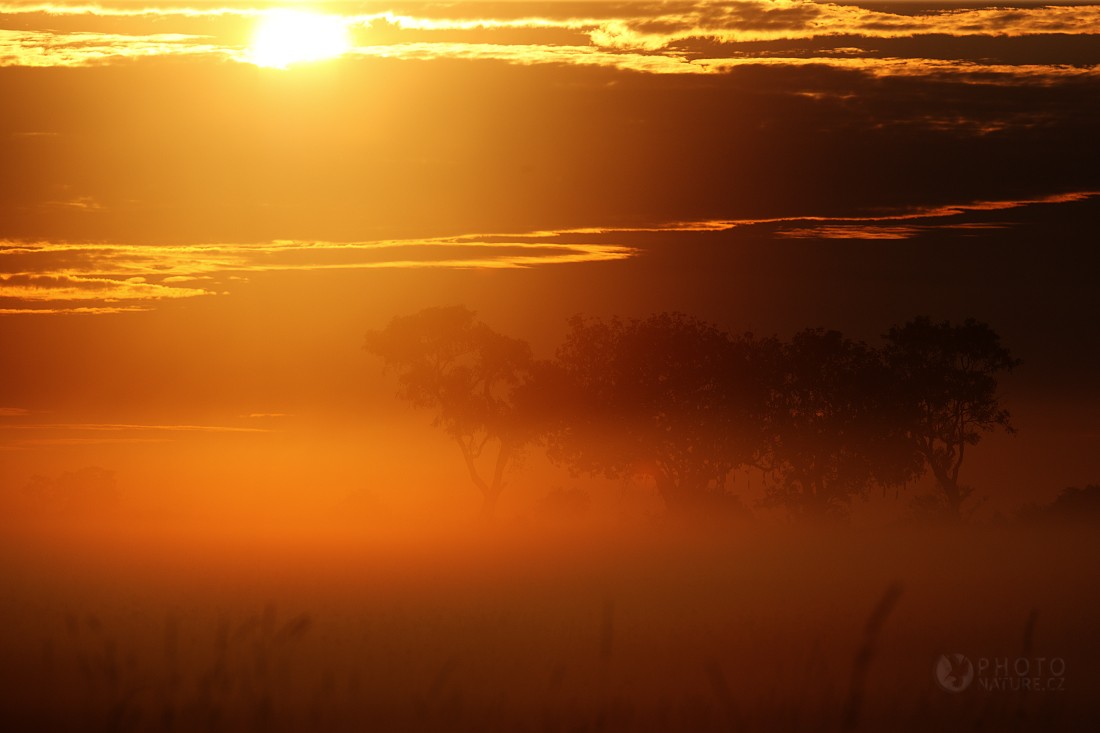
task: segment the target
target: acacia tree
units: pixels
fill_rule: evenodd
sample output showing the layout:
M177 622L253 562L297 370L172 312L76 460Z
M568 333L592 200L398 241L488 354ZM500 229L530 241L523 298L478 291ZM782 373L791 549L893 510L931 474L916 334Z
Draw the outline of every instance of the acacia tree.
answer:
M462 306L430 308L411 315L394 318L384 330L368 332L364 349L383 359L388 369L396 370L400 386L398 396L416 407L435 410L434 424L452 438L458 446L471 479L482 495L484 516L491 517L504 486L506 473L519 456L522 448L536 437L536 431L523 406L535 366L528 343L499 334L477 319L474 312ZM478 464L495 450L495 459L488 474Z
M905 429L911 444L931 471L941 492L940 498L948 513L954 517L961 516L962 505L974 491L958 481L968 446L978 445L984 433L1000 428L1013 434L1009 411L1002 406L998 393L998 376L1015 368L1020 362L1001 344L999 336L986 324L970 319L959 325L919 317L899 327L895 325L886 335L885 353L896 385L908 409Z
M862 342L849 340L837 331L813 329L801 331L778 348L771 370L773 381L766 421L769 445L764 464L776 481L768 486L764 504L784 506L793 515L804 520L843 516L853 498L865 496L871 485L897 485L918 474L920 467L899 426L887 368L879 354Z
M754 341L750 336L734 339L708 323L677 313L662 313L643 320L589 319L578 316L570 320L570 332L557 353L557 365L565 387L559 405L557 427L550 433L549 456L576 471L616 478L643 476L652 479L667 509L675 514L705 507L738 505L725 493L730 472L756 457L760 440L754 413L761 408L765 396L756 367Z

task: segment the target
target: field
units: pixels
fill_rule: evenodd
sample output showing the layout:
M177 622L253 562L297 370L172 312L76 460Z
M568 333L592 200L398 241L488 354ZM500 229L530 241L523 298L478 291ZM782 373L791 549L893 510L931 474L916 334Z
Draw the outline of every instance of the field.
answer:
M1100 541L1089 527L1048 530L1018 526L817 530L754 526L707 532L652 523L630 527L484 526L404 532L303 529L237 535L195 527L121 532L100 528L25 527L3 533L0 686L5 730L202 731L574 731L1095 730L1100 716L1094 697L1100 683L1100 640L1094 632L1098 590L1091 565ZM964 654L972 666L969 683L936 676L944 654Z

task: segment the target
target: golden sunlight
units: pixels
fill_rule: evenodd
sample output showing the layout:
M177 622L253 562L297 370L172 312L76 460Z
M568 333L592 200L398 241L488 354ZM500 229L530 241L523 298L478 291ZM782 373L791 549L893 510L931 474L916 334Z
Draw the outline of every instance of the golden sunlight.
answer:
M275 10L265 13L256 30L247 59L260 66L275 68L285 68L293 63L315 61L338 57L350 49L351 43L347 27L343 19L335 16L290 10Z

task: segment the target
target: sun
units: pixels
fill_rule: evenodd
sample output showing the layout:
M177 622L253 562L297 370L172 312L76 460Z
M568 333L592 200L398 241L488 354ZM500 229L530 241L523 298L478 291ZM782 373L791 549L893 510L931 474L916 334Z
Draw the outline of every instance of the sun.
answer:
M347 52L352 47L346 22L341 18L329 15L290 10L272 10L265 13L256 30L247 56L249 61L260 66L275 68L285 68L293 63L323 60L337 57Z

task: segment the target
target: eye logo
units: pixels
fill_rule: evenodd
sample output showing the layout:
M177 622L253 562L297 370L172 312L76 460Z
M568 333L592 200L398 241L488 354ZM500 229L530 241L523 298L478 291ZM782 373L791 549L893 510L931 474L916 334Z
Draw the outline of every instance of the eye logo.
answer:
M949 692L956 693L961 692L968 688L974 678L974 667L970 660L962 654L953 653L940 655L935 667L935 676L942 689Z

